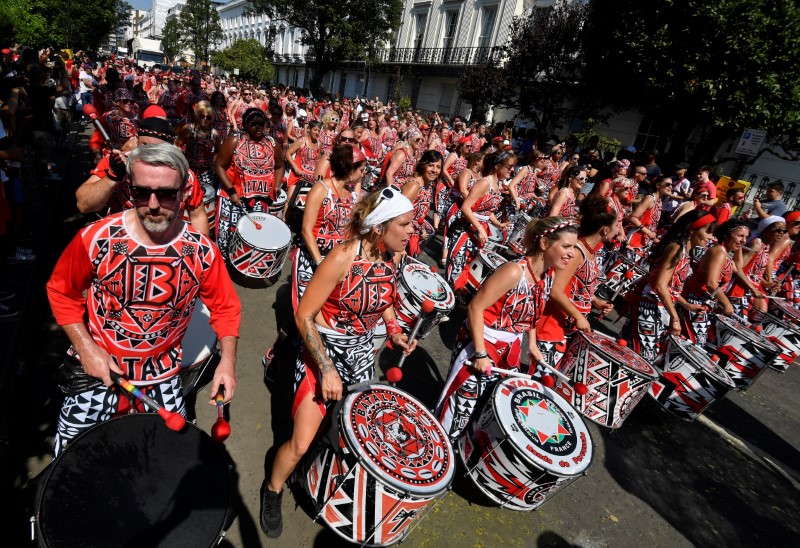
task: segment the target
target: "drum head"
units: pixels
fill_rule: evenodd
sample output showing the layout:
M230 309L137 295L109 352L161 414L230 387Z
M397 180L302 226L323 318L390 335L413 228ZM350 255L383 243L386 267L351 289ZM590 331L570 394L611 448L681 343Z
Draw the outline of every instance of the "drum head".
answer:
M207 183L201 183L202 188L204 193L204 203L210 202L216 199L216 191L212 185Z
M287 194L284 189L280 189L275 199L272 204L273 207L281 206L281 209L286 202L287 198Z
M261 230L257 229L254 223L247 216L243 216L238 220L237 229L242 239L254 248L262 250L273 249L280 249L289 244L291 240L291 233L287 225L273 215L263 212L253 212L249 215L261 225Z
M735 333L744 342L749 342L766 348L771 352L779 352L778 348L765 338L754 331L750 328L731 318L725 316L721 314L717 314L715 318L718 329L726 329Z
M488 236L488 240L493 242L502 244L504 240L504 236L502 231L491 223L488 223L489 231Z
M519 453L536 466L560 476L574 476L582 473L591 463L593 448L589 431L576 410L560 396L534 380L514 378L509 378L497 384L492 393L492 403L496 419Z
M453 309L455 302L455 296L451 288L442 277L432 272L428 266L423 263L416 262L408 262L403 268L401 274L401 281L416 298L422 303L425 299L429 299L433 302L436 309L447 312Z
M418 495L434 495L444 491L452 481L455 463L451 446L443 429L437 420L420 402L397 388L377 385L349 395L345 401L340 418L340 431L352 452L360 457L364 466L381 481L400 491Z
M780 314L782 314L797 323L800 323L800 311L796 307L789 303L784 301L771 300L770 307L776 310Z
M217 340L216 335L210 325L210 314L209 310L205 304L198 300L195 305L190 321L182 341L182 358L181 367L185 369L202 362L210 356L215 348Z
M621 346L612 338L593 332L578 332L577 336L586 338L593 348L624 367L642 376L651 378L655 380L659 377L658 372L652 365L648 363L640 356L627 347Z
M46 470L47 475L38 503L38 514L43 543L48 547L109 546L207 547L215 544L228 524L232 501L229 464L222 450L209 436L189 422L180 434L168 429L161 418L153 413L127 415L101 423L74 440Z
M481 249L478 254L481 260L490 267L495 270L507 262L508 262L504 257L493 251L485 249Z
M703 370L719 382L732 388L735 388L735 384L727 373L713 360L708 355L701 347L692 343L686 339L672 335L667 337L668 351L678 351L685 359L698 368Z

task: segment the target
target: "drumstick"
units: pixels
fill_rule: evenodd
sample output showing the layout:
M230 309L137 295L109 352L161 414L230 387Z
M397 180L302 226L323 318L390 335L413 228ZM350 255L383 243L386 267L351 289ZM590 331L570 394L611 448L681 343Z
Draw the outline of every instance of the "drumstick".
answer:
M429 299L425 299L422 303L421 308L421 312L416 321L408 340L408 344L411 345L416 338L418 332L423 322L423 319L434 311L434 303ZM402 367L408 355L404 353L399 362L398 365L387 370L386 377L392 384L395 384L402 379Z
M223 390L221 387L215 396L215 400L217 412L217 419L211 429L211 435L213 440L221 443L225 441L229 436L231 432L230 424L224 419L223 413L224 401Z
M172 412L166 409L153 399L145 394L137 387L131 383L128 379L112 370L110 373L112 380L122 388L134 396L154 411L164 420L167 427L172 430L179 431L184 428L186 421L184 417L178 413Z
M90 118L97 129L111 148L119 148L117 144L111 139L105 128L100 122L96 108L91 104L87 104L82 107L83 113Z
M262 225L256 221L255 220L251 215L244 207L243 205L239 204L239 208L243 211L244 215L253 223L257 231L262 229Z

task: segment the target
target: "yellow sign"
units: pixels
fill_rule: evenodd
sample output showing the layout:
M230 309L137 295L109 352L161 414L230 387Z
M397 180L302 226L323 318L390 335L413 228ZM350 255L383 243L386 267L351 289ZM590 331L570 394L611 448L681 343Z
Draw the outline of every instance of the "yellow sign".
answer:
M716 185L717 193L717 203L723 203L726 199L726 195L729 190L733 188L740 190L746 195L751 185L750 181L738 180L734 180L726 176L722 176L718 181ZM734 207L731 214L733 215L739 207Z
M65 49L67 48L59 50L62 52L67 53L68 57L69 60L73 59L73 53L71 49Z

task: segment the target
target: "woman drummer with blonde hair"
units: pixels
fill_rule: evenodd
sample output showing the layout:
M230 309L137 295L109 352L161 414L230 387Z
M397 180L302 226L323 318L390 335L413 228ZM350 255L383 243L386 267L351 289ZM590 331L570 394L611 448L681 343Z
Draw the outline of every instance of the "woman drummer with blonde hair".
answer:
M488 374L491 367L513 370L519 370L522 338L527 331L529 339L529 351L536 362L543 358L537 345L536 322L543 312L549 296L555 270L566 268L574 256L577 237L577 227L562 217L549 217L531 222L525 230L524 241L526 255L519 260L506 263L486 280L468 306L468 315L457 337L452 354L449 374L437 406L437 414L451 441L456 440L467 425L482 395L500 379L499 375Z
M313 441L328 410L328 405L342 398L344 387L372 379L375 372L373 337L376 324L383 317L391 342L408 353L415 348L416 342L409 343L398 324L393 306L396 290L394 255L404 250L413 232L413 207L410 201L397 190L386 188L360 201L353 211L349 229L350 239L334 248L316 270L297 309L295 320L303 342L296 364L293 410L294 425L292 438L279 448L270 474L262 488L261 525L268 537L275 538L282 532L281 491L285 482Z

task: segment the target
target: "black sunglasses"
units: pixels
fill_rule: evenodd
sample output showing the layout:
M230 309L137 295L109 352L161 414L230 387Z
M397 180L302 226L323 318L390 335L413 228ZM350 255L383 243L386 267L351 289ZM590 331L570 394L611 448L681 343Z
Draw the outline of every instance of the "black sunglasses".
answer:
M352 144L356 143L356 142L355 138L344 137L340 137L339 140L342 143L348 143Z
M160 205L167 207L171 207L175 205L178 200L178 195L182 188L154 189L146 187L135 186L131 185L130 190L132 200L139 205L145 205L149 203L151 195L155 195Z

